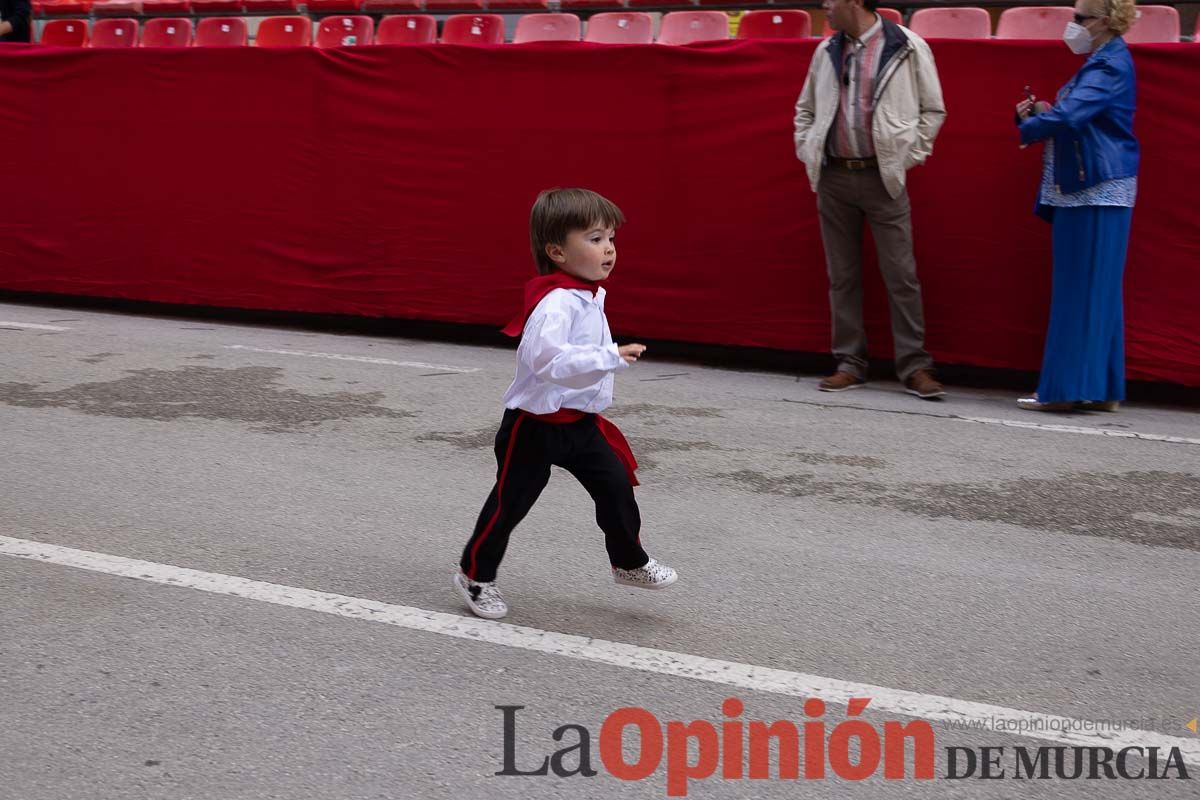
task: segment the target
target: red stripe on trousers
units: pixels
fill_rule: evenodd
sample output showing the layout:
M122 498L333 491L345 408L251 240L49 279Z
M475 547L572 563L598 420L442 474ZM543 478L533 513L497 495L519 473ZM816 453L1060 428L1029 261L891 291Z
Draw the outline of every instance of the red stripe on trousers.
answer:
M497 483L497 508L472 548L469 567L467 575L469 579L474 580L476 573L476 559L478 551L483 542L490 533L501 511L503 487L519 428L526 416L523 412L518 417L512 429L504 460Z

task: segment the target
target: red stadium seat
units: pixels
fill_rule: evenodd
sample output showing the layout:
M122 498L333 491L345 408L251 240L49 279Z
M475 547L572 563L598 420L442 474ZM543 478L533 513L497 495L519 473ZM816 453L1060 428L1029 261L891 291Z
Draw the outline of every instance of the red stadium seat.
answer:
M450 17L444 22L441 41L447 44L479 45L484 44L502 44L504 40L504 22L502 17L498 15L483 14L477 15L464 14Z
M1137 17L1132 27L1124 36L1125 40L1130 43L1151 43L1178 42L1180 38L1180 21L1178 11L1173 6L1151 5L1138 5L1137 10Z
M311 38L311 21L308 17L296 16L278 16L265 18L259 26L255 40L255 45L259 47L286 47L309 46Z
M143 0L142 5L144 14L151 15L157 14L172 15L189 14L192 10L192 4L191 0Z
M646 44L652 42L652 17L646 12L602 12L591 17L587 23L584 41L611 44Z
M646 7L656 7L693 6L692 0L629 0L628 5L631 8Z
M314 42L314 46L324 49L333 47L369 45L373 43L374 33L374 22L370 17L360 15L348 16L329 16L321 20L316 30Z
M430 11L467 11L482 10L484 6L483 0L425 0L425 10Z
M245 10L247 14L256 15L273 12L290 12L294 14L299 11L301 3L300 0L244 0Z
M418 11L421 7L421 0L364 0L363 11L371 13L385 13Z
M666 13L662 19L657 41L661 44L672 45L683 45L696 42L721 40L729 38L729 16L720 11L680 11Z
M92 13L98 17L110 16L123 17L137 16L143 13L143 4L141 0L95 0L92 6Z
M981 8L967 7L963 8L926 8L917 10L911 17L909 27L916 33L924 38L986 39L991 37L991 18L988 12Z
M779 10L756 10L747 12L738 22L737 39L795 39L811 37L811 16L804 10Z
M309 14L318 14L352 12L358 13L363 10L365 0L305 0L305 5Z
M877 13L883 18L897 24L903 24L903 15L899 10L892 8L878 8Z
M89 14L93 4L92 0L43 0L42 8L45 15L50 16L80 16Z
M698 5L702 7L707 6L719 6L727 8L732 5L742 7L766 5L770 4L771 0L738 0L732 4L729 0L698 0Z
M555 41L579 41L581 34L581 23L578 15L565 13L549 13L545 14L530 14L521 17L518 21L513 41L515 43Z
M379 25L376 37L376 44L387 45L427 44L436 42L437 34L436 20L433 16L425 15L392 15L384 18Z
M193 12L200 14L242 14L245 10L245 4L244 0L191 0ZM200 32L197 27L197 34Z
M45 45L65 47L86 47L89 39L87 22L83 20L53 20L46 23L42 31L40 42Z
M187 18L155 18L147 21L143 27L141 45L145 47L186 47L191 46L193 37L193 28L192 21Z
M93 26L91 35L90 48L111 48L132 47L136 46L138 37L138 23L136 19L127 19L105 18L96 21Z
M248 31L245 19L237 17L213 17L200 19L196 32L194 46L201 47L213 47L248 46Z
M886 19L897 24L903 24L903 16L899 10L891 8L877 8L876 10L882 19ZM833 31L829 24L828 17L826 17L823 28L823 36L827 37L832 35Z
M1060 40L1067 24L1073 20L1074 10L1071 6L1059 7L1017 7L1006 9L1001 13L996 30L996 39L1037 39Z
M549 8L549 0L487 0L487 7L489 11L503 11L545 9Z
M564 10L571 9L618 9L623 8L623 3L619 0L560 0L559 7Z

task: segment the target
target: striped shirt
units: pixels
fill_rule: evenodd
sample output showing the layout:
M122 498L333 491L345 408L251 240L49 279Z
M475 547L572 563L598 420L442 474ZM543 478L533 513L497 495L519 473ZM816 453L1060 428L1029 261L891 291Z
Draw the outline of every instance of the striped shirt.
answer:
M842 69L842 85L839 97L839 107L828 138L827 151L834 158L868 158L876 156L872 134L873 100L876 74L884 42L881 19L877 14L875 23L858 39L845 35L846 44Z

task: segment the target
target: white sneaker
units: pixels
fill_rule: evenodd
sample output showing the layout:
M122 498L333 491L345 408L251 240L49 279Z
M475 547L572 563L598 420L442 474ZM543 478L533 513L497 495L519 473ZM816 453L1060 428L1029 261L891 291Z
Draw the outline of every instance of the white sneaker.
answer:
M472 581L460 571L454 574L454 585L460 595L474 614L482 618L495 620L505 617L508 612L508 608L495 582L480 582Z
M614 580L617 584L646 589L664 589L677 581L678 575L674 569L658 562L651 558L646 564L638 568L627 570L614 567L613 572Z

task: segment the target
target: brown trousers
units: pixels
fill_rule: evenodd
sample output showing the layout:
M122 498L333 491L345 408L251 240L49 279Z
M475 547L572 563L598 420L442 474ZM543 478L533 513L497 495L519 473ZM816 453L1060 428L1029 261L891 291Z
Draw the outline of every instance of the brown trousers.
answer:
M867 340L863 322L862 295L864 219L870 225L878 256L879 266L889 297L896 372L902 382L919 369L931 369L934 361L924 347L924 321L920 288L913 251L910 207L907 192L893 199L884 187L877 169L871 168L855 171L832 165L823 167L817 194L818 207L830 286L830 301L832 320L832 350L839 369L863 380L867 377Z

